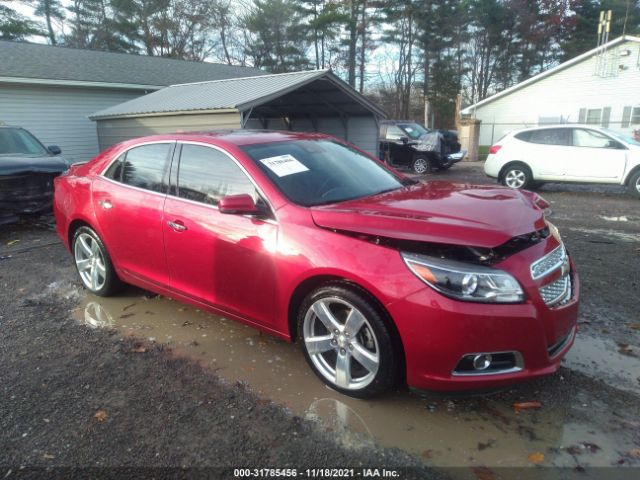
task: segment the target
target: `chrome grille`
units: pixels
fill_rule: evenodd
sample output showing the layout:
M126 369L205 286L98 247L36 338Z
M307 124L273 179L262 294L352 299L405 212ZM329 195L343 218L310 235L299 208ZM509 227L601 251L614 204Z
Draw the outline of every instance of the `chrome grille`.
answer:
M539 290L542 298L546 305L550 307L557 306L567 303L571 299L572 293L571 279L569 273L563 277L540 288Z
M559 268L566 261L567 257L566 251L563 245L561 245L540 259L533 263L532 263L530 268L532 279L536 280L546 275L557 268Z

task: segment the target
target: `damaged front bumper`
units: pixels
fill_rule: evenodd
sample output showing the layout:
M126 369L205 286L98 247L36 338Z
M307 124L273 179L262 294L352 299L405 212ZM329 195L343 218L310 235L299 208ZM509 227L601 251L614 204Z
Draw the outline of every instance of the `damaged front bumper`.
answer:
M0 176L0 224L15 223L22 215L35 215L49 212L52 208L53 190L53 181L61 172L49 173L31 172Z

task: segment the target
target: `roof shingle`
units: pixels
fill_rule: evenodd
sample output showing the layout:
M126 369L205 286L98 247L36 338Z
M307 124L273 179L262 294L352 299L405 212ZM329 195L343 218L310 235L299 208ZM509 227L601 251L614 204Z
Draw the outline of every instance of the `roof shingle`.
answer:
M6 41L0 41L0 77L9 77L63 81L74 81L151 86L164 86L181 83L264 75L264 71L254 68L212 63L180 60L148 56L78 49L38 44Z

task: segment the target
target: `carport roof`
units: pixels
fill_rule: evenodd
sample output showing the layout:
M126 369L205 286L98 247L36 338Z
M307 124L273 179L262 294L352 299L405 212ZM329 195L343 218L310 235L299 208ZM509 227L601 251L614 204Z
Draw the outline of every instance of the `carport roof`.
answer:
M168 114L183 114L207 111L224 110L250 111L255 108L264 116L307 116L321 110L330 110L335 114L374 114L384 118L386 113L328 70L314 70L289 73L266 75L174 85L94 113L88 117L94 120Z

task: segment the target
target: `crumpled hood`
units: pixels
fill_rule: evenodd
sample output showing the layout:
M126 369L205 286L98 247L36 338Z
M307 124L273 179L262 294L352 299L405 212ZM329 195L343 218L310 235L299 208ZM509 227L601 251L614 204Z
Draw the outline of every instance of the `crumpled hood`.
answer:
M14 156L10 156L0 155L0 175L15 175L25 173L60 173L66 170L69 166L69 162L64 157L56 156L43 156L39 157L23 156L18 155Z
M519 235L530 233L545 227L542 209L534 203L537 195L531 192L513 190L508 188L461 184L437 181L425 182L393 191L361 199L311 208L313 220L317 225L325 228L396 239L491 248L496 247Z

